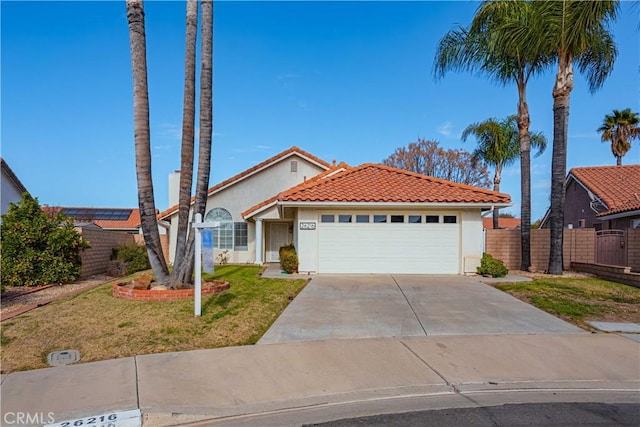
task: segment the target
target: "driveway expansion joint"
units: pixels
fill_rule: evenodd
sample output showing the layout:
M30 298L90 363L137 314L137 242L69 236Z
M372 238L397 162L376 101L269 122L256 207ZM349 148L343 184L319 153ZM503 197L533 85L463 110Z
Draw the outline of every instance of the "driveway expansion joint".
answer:
M428 334L420 318L414 309L411 303L406 295L404 291L399 284L394 275L390 275L390 276L403 296L408 305L420 326L426 337Z

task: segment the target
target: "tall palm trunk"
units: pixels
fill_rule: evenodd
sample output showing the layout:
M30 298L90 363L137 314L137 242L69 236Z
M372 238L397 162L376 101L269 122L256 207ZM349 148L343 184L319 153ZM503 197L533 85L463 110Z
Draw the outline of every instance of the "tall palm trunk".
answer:
M502 163L497 163L495 169L493 190L499 193L500 189L501 177L502 167ZM499 209L494 208L493 213L493 229L499 229Z
M133 108L134 118L135 151L138 194L142 230L151 266L157 282L162 284L167 283L169 277L166 262L163 255L158 228L152 181L151 168L148 86L147 79L146 44L143 0L126 0L126 8L129 30L133 80L134 104Z
M194 215L198 213L204 216L205 213L211 163L211 151L213 127L213 25L214 16L212 0L202 0L202 26L200 86L200 129L198 163L196 186L196 197L194 209ZM190 281L193 270L194 252L194 233L190 233L186 245L185 261L186 265L183 269L182 276L176 279Z
M192 186L194 155L195 98L196 58L196 47L198 12L198 0L187 0L186 13L186 37L184 91L181 160L179 203L176 248L174 259L174 268L172 272L173 283L179 283L184 281L185 256L189 221L190 201Z
M522 75L518 82L518 92L519 96L518 113L518 119L517 117L520 146L521 187L521 271L528 271L531 265L530 245L531 233L531 177L530 154L530 136L529 132L530 120L528 105L526 101L526 84Z
M551 195L550 219L550 252L548 274L563 274L563 235L564 219L566 163L570 93L573 87L573 74L572 59L570 55L560 54L558 61L558 72L553 92L554 104L553 108L554 114L554 130L552 160Z

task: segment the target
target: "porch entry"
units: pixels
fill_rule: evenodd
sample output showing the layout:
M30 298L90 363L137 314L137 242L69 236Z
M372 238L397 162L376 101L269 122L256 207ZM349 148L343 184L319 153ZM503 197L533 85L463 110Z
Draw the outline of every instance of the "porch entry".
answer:
M289 243L289 223L270 223L270 235L268 248L267 255L267 262L279 262L279 248Z

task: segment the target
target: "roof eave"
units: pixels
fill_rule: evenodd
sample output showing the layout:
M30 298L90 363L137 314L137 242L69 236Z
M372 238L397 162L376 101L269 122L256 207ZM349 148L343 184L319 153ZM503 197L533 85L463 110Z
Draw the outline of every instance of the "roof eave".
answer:
M633 209L635 210L630 210L606 215L598 216L596 217L600 220L611 220L626 217L640 215L640 209Z
M500 202L496 203L484 202L479 203L471 202L345 202L325 201L315 202L293 201L279 201L278 204L282 206L293 207L336 207L334 208L381 207L412 208L419 207L454 208L505 208L513 205L507 202Z

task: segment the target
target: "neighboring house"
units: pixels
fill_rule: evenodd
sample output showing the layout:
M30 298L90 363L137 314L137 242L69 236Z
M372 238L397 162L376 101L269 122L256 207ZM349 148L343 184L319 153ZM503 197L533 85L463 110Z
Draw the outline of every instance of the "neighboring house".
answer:
M124 232L131 234L138 234L140 226L140 214L138 208L100 208L78 207L43 206L43 210L50 214L55 214L61 212L74 221L74 225L78 227L85 227L88 225L93 225L105 230ZM164 227L159 227L166 232L167 223Z
M296 246L300 273L398 273L461 274L475 271L482 254L482 212L494 207L501 208L511 205L508 195L426 176L377 164L369 164L353 167L343 164L330 164L296 147L293 147L209 189L205 221L219 223L213 239L215 251L229 250L229 262L259 264L279 261L278 248L291 242ZM159 214L159 219L171 221L170 240L170 261L174 258L177 221L177 205Z
M565 183L566 198L564 216L564 226L568 228L594 228L598 230L636 228L640 227L640 165L622 165L616 166L582 167L571 169ZM541 228L548 228L548 222L549 210L542 220Z
M499 221L498 223L499 229L519 229L522 221L518 218L504 217L499 217ZM493 229L493 218L491 215L483 218L483 229Z
M1 180L0 199L1 209L0 213L3 215L7 213L11 203L17 204L21 200L23 193L28 192L27 190L3 158L0 158L1 168ZM1 224L1 217L0 222Z

